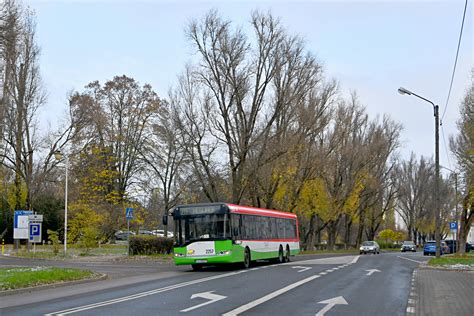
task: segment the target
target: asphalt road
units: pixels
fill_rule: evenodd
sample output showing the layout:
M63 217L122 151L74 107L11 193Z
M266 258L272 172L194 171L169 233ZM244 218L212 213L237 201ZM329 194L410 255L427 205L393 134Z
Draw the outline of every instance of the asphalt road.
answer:
M49 296L47 291L41 291L1 298L1 315L149 315L332 315L405 315L411 286L412 274L415 267L427 259L419 253L384 253L377 255L328 256L324 259L320 256L301 256L295 261L285 264L275 264L261 263L248 270L208 268L198 272L193 272L188 268L168 266L169 271L157 272L135 276L135 282L121 283L119 278L104 288L100 286L106 281L92 285L79 285L72 289L56 289L57 293Z

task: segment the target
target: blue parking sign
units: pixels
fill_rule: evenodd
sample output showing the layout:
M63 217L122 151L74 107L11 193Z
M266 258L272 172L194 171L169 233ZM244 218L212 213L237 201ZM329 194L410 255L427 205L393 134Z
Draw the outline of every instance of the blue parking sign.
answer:
M457 230L457 222L450 222L450 230Z
M42 224L40 223L29 223L29 240L33 242L41 242L41 228Z
M126 219L133 219L133 208L129 208L131 207L127 208L126 209Z

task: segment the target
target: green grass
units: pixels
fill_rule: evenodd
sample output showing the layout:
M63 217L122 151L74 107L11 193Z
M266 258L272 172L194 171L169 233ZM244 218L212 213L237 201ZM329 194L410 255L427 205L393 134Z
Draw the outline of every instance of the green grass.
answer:
M36 286L40 285L49 284L65 281L80 280L90 278L95 275L93 272L85 270L69 269L50 267L25 267L23 268L0 268L0 289L5 290Z
M95 256L116 255L118 256L127 254L127 246L123 244L112 245L108 244L107 245L103 245L99 248L91 248L87 254L84 249L76 247L75 245L68 245L67 253L67 257L86 256ZM36 245L36 252L33 252L32 246L29 252L24 248L23 248L17 252L10 252L14 256L32 258L57 259L64 259L63 246L57 254L54 254L52 246L46 245Z
M469 265L474 266L474 257L471 255L467 256L462 256L464 257L458 256L448 256L437 258L433 258L429 260L428 264L434 266L457 265L455 264Z

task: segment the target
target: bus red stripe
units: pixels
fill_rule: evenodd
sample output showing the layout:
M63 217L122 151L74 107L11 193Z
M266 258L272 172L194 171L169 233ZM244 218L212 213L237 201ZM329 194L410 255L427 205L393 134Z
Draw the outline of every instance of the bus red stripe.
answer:
M238 241L247 242L299 242L299 239L294 239L295 238L291 239L262 239L258 240L250 239L251 240L243 239L238 239Z
M228 204L231 213L247 214L254 215L269 216L273 217L288 218L295 219L297 218L295 214L290 213L286 212L275 211L271 210L246 207L237 206L237 205Z

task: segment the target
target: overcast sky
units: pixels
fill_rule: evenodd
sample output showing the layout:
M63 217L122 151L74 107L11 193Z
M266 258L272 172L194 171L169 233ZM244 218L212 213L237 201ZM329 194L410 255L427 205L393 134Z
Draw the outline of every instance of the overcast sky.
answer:
M298 34L305 39L307 47L324 65L326 77L337 79L344 95L355 90L371 116L387 114L403 125L401 154L406 158L412 150L418 155L434 156L434 119L431 105L414 97L398 95L397 88L402 86L427 98L440 105L441 115L445 109L464 8L465 0L433 1L246 1L145 1L79 0L73 1L23 0L37 13L37 38L41 51L41 68L44 84L48 93L48 102L41 112L41 127L44 132L49 124L54 126L66 110L66 100L69 90L81 90L88 83L97 79L102 83L116 75L126 74L143 84L149 82L161 97L166 97L167 92L192 56L193 52L184 35L184 29L190 20L202 17L209 9L217 9L223 17L234 22L238 26L247 27L251 12L256 9L267 11L280 18L290 34ZM474 37L472 31L473 5L469 2L454 83L443 124L444 136L447 142L450 135L455 134L460 102L470 82L470 75L473 64ZM454 158L448 159L441 133L441 164L454 168Z

